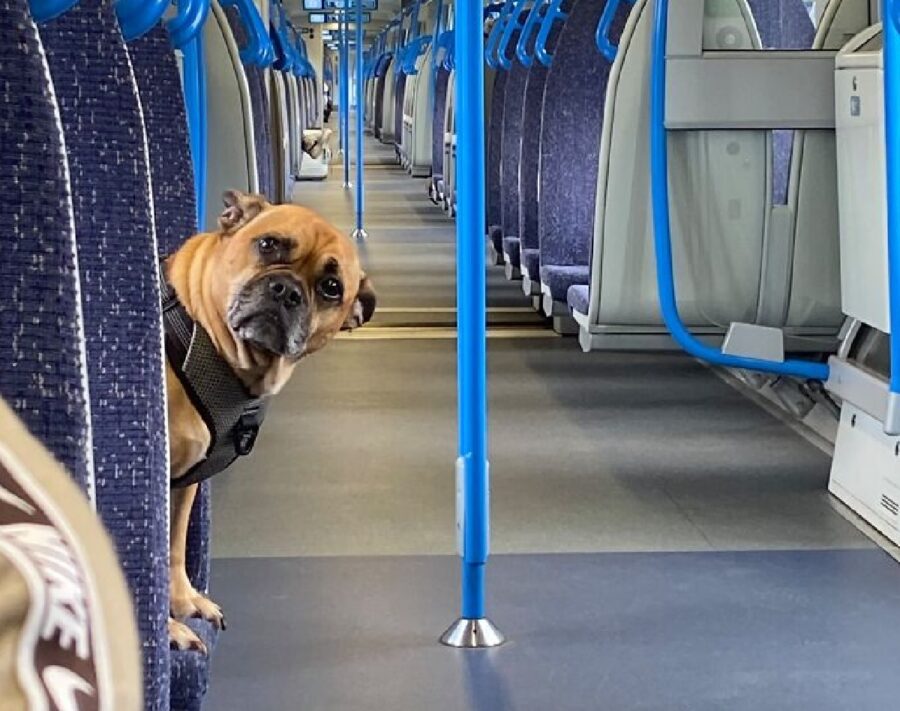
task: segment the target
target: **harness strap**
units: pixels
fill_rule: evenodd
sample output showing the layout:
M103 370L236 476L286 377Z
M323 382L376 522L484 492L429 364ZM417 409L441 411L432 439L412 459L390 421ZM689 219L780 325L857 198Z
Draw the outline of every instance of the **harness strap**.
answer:
M164 264L160 262L160 277L166 358L210 432L210 444L205 457L184 475L170 482L173 488L182 488L205 480L224 470L239 456L245 456L252 451L266 412L265 400L251 395L226 361L218 352L204 328L189 316L166 277Z

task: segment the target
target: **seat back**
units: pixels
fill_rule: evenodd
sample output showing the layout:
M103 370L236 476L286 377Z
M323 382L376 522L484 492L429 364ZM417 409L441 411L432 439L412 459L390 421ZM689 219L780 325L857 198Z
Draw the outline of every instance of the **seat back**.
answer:
M260 192L260 185L257 164L255 132L252 117L250 88L228 18L217 0L212 0L210 12L203 31L204 64L206 72L207 90L208 143L210 147L229 147L222 150L209 150L207 162L207 178L206 215L203 227L214 227L221 211L221 196L226 190L233 189L249 192Z
M68 167L56 97L48 73L42 45L25 0L1 0L0 5L0 128L0 189L8 202L0 217L0 341L0 397L13 408L30 431L53 453L87 494L94 496L94 477L85 338Z
M450 72L442 66L437 69L434 81L434 98L431 125L431 166L432 174L435 179L444 179L444 144L445 118Z
M69 163L75 233L82 289L90 394L97 509L112 536L133 595L144 656L146 709L165 709L169 707L168 586L168 457L157 245L145 132L131 63L111 3L106 0L82 0L73 9L39 27L58 99Z
M767 212L771 199L771 131L677 131L669 134L670 185L674 260L679 309L685 323L692 326L726 325L732 321L753 321L756 315ZM592 323L661 326L656 290L649 184L649 115L650 47L653 19L652 2L638 0L619 45L619 51L606 100L599 169L591 276L591 319ZM750 11L744 0L719 0L704 19L703 36L705 49L760 49L760 42Z
M266 88L266 70L253 64L243 65L249 96L249 116L253 126L253 142L259 191L274 202L280 201L275 172L272 135L272 114L269 104L269 95ZM228 6L224 10L233 38L238 47L246 46L248 39L247 31L236 7ZM279 97L278 101L284 101L284 97ZM214 204L219 208L219 201Z
M486 228L498 253L502 251L502 214L501 181L502 140L504 121L506 86L509 74L505 71L495 71L493 77L493 82L491 90L490 112L486 130Z
M383 140L387 117L386 112L386 107L392 103L392 96L388 97L388 88L392 86L392 78L394 58L393 55L385 55L382 59L378 70L375 92L374 115L374 136L380 140Z
M504 98L505 103L500 145L500 223L504 237L519 237L518 207L519 163L525 88L529 70L513 55L521 33L518 28L511 32L507 52L510 57L511 67L504 72L507 74ZM521 13L517 27L522 26L529 13ZM501 66L498 71L504 71Z
M580 0L574 6L560 34L553 61L548 73L543 106L540 148L540 196L539 231L541 267L587 265L590 257L590 244L593 231L597 168L607 82L613 65L596 49L595 32L607 0ZM622 34L631 5L623 1L615 15L610 34L615 43Z
M197 232L197 213L193 164L191 158L187 118L179 70L167 29L160 25L143 36L130 42L128 48L136 79L147 138L155 225L161 258L172 254L191 236ZM188 652L172 651L170 705L174 709L198 709L209 683L209 656ZM197 493L191 518L187 556L187 568L194 588L207 593L210 567L209 548L210 494L208 483L202 483ZM201 633L211 653L216 633L211 624L197 620L193 624L204 628Z
M540 148L544 97L549 69L538 60L534 60L528 72L522 105L521 140L519 149L518 190L518 235L520 239L521 274L535 280L539 278L540 253L539 246L539 215L540 205L538 189L539 185ZM556 22L550 30L545 47L549 53L554 54L565 23ZM561 13L570 14L576 0L563 0L560 6ZM533 47L536 33L530 42Z
M433 136L433 127L431 119L432 99L431 94L434 86L433 47L429 46L427 50L418 60L416 65L418 73L415 77L414 89L407 92L412 95L409 104L410 108L409 123L409 154L410 172L417 177L427 177L431 172L431 151Z

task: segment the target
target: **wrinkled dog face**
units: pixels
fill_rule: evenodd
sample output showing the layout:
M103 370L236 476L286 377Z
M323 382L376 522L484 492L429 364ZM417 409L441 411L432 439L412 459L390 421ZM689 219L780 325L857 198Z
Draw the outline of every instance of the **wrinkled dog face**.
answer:
M225 195L226 208L220 219L223 255L217 266L225 272L214 281L223 292L215 295L217 304L227 304L225 318L236 338L252 349L295 361L320 349L342 328L354 328L370 320L375 307L375 296L360 266L356 249L349 240L311 210L293 205L272 206L260 196L230 192Z

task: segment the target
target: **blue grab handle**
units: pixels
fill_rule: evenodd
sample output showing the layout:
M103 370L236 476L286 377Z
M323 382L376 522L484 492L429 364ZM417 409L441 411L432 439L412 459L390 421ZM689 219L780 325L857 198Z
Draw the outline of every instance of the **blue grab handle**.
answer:
M115 7L117 17L123 37L128 42L138 38L153 28L161 19L170 4L170 0L117 0Z
M247 46L240 49L240 57L244 64L266 67L271 65L275 59L274 48L261 16L252 0L221 0L222 7L234 7L238 12L246 30L248 38Z
M514 32L522 27L519 22L523 7L528 0L515 0L509 20L505 26L497 48L497 61L502 69L509 71L512 67L512 61L507 57L506 52L508 46Z
M421 54L426 51L428 46L431 42L431 36L427 35L422 35L407 46L406 55L403 68L404 73L408 75L417 75L418 71L415 66L416 61Z
M485 60L489 67L497 70L498 66L496 55L497 45L502 34L504 25L510 14L516 0L507 0L500 12L500 15L492 28L485 44Z
M79 0L29 0L29 6L32 17L37 23L42 23L58 17L69 10L77 4Z
M166 26L173 44L177 49L183 49L189 42L195 38L204 25L211 6L210 0L178 0L178 11L176 16L166 22Z
M656 0L651 61L651 95L650 118L651 162L651 185L658 294L660 308L665 324L676 342L689 354L715 365L823 381L828 379L830 369L827 364L794 359L776 361L726 354L697 340L685 326L678 312L675 288L670 226L668 182L667 132L665 125L666 87L666 57L667 23L669 0Z
M546 0L535 0L527 18L516 46L516 55L520 63L528 69L533 65L533 56L528 53L528 42L537 25L542 21L543 17L542 11L545 6Z
M453 34L451 29L440 33L437 37L435 44L435 50L432 56L433 65L435 68L442 67L446 69L446 59L450 52L450 46L453 42Z
M618 10L623 0L609 0L598 23L595 38L597 47L600 52L610 63L614 62L619 48L613 44L609 36L610 31ZM634 5L635 0L624 0L630 5Z
M884 100L886 148L885 152L887 187L887 237L890 320L890 389L884 429L888 435L900 435L900 127L897 123L900 119L900 2L896 0L883 0L882 15L885 19L883 24Z
M535 43L535 55L544 66L548 67L552 64L553 56L546 51L546 44L555 21L565 21L568 17L567 13L559 10L563 0L551 0L550 4L544 15L543 21Z
M292 71L294 64L292 54L283 34L282 29L278 27L272 22L270 25L270 38L272 42L275 54L275 59L271 67L277 71L288 72Z

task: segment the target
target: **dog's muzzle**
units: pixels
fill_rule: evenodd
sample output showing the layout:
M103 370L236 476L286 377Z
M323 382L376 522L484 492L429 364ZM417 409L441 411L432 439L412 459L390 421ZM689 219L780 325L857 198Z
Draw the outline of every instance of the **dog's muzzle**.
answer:
M305 349L310 315L309 301L303 285L291 274L278 272L268 274L249 283L239 292L229 309L229 324L240 339L255 347L289 358L299 358Z

